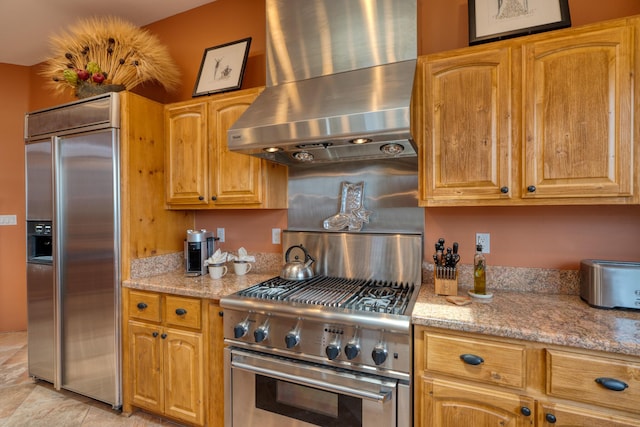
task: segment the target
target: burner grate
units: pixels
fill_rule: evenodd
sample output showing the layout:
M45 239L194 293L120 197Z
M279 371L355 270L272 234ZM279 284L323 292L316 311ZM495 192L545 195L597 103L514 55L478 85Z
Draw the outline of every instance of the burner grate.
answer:
M320 276L300 281L292 281L276 277L255 285L245 290L238 292L238 296L253 298L312 305L318 305L364 311L403 315L410 301L414 286L405 283L360 279L351 279Z

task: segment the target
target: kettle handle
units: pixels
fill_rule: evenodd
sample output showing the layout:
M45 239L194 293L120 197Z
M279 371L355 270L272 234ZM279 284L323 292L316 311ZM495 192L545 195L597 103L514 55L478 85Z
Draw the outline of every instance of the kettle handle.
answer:
M298 244L300 245L294 245L288 248L288 249L285 254L285 262L289 263L290 262L289 257L290 253L294 248L298 248L302 249L305 255L305 259L304 262L309 264L306 265L309 265L314 262L315 262L315 260L304 247L302 244Z

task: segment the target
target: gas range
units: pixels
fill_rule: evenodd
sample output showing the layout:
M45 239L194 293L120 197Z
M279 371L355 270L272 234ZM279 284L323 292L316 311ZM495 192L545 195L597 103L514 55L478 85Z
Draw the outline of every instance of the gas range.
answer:
M318 260L315 270L320 274L306 280L285 280L278 276L221 299L224 312L224 341L231 346L319 364L382 375L408 381L411 370L411 313L420 288L422 249L422 234L363 234L308 232L284 232L284 244L303 244Z

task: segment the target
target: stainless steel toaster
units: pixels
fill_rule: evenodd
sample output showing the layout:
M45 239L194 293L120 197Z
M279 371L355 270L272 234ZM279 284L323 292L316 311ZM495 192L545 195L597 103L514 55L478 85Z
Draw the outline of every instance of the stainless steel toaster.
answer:
M592 306L603 308L621 308L640 309L640 262L628 262L587 259L581 261L580 270L580 297Z

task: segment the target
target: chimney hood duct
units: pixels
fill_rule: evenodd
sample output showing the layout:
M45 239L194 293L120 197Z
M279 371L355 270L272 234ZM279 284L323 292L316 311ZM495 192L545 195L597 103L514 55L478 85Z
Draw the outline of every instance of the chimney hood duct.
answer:
M267 87L228 131L228 146L231 151L246 153L281 163L292 165L310 163L417 156L410 130L410 105L417 55L417 23L416 0L335 0L313 1L289 0L266 0L267 30L266 47Z

